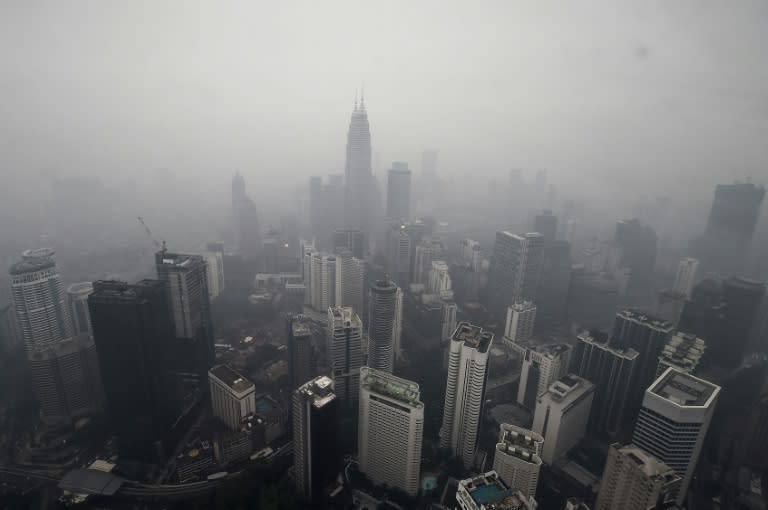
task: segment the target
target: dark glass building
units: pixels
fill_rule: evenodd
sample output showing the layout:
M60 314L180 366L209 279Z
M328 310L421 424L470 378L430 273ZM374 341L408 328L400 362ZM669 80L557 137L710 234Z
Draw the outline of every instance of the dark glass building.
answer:
M290 317L287 321L288 337L289 371L291 383L291 389L294 390L311 379L314 374L312 338L310 329L308 324L294 317Z
M369 292L369 312L367 326L369 345L368 366L375 369L392 373L394 360L394 338L396 314L398 312L397 301L398 286L393 282L388 280L377 280L370 285Z

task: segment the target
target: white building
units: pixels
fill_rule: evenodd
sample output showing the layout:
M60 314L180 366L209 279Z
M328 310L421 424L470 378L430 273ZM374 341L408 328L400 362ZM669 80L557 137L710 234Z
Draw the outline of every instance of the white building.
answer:
M656 373L656 379L665 372L667 368L672 367L682 372L690 373L694 373L706 349L706 344L704 340L692 334L683 332L676 332L664 347L661 354L658 359L658 365Z
M537 398L548 390L551 384L567 373L572 351L571 345L555 340L549 341L537 338L517 342L510 345L512 351L517 353L521 360L521 370L518 388L517 403L533 411L536 404Z
M93 284L90 282L81 282L69 286L67 291L69 310L71 315L73 330L73 335L91 335L92 331L90 313L88 306L88 298L93 291Z
M493 333L463 321L458 326L451 339L449 355L448 370L443 421L440 432L440 448L450 449L453 456L460 457L466 469L474 465L478 432L483 409L485 385L489 353L493 339Z
M562 377L551 385L547 391L537 399L532 429L544 438L544 444L541 455L543 461L550 465L563 456L584 437L588 423L595 390L595 386L586 379L571 374Z
M699 264L698 258L686 257L681 260L679 264L673 287L675 290L686 295L689 299L691 296L691 292L696 281L697 272Z
M538 506L535 500L531 497L527 497L520 491L507 485L494 470L470 478L459 481L456 495L456 499L462 510L536 510Z
M719 386L669 367L646 391L631 442L659 459L673 469L683 479L676 499L678 506L682 506L696 467L703 443L711 421L715 406L721 390Z
M417 494L419 488L424 416L424 404L419 400L420 394L418 384L369 367L361 367L360 372L359 417L358 428L358 453L360 470L368 476L374 483L397 487L413 497Z
M508 486L519 489L521 493L527 497L535 497L542 462L541 455L544 439L540 434L511 424L501 424L500 429L499 441L496 445L493 468Z
M335 279L335 306L351 307L358 315L363 313L364 287L364 273L365 269L363 260L353 257L348 249L342 249L336 257Z
M395 310L395 314L393 324L393 346L396 359L402 359L403 353L402 343L403 303L403 293L399 286L396 293Z
M209 369L209 382L213 415L224 423L233 431L239 431L244 418L250 414L255 413L255 387L253 383L228 366L222 364Z
M310 285L307 290L310 294L310 305L317 311L323 311L335 305L336 299L336 256L319 253L312 253L310 261Z
M328 309L328 332L326 342L328 363L336 394L343 402L358 398L360 369L363 365L363 340L362 323L359 317L351 307L333 307Z
M508 307L506 321L504 339L513 342L517 342L531 338L533 334L537 308L531 301L523 301L512 304Z
M449 340L456 328L457 320L457 310L458 312L457 304L451 300L442 300L441 304L442 310L442 328L441 341Z
M468 264L473 271L479 271L482 263L482 253L479 242L468 238L460 240L460 256L463 261Z
M429 280L428 285L429 293L437 295L439 297L452 297L453 295L451 278L449 272L449 268L446 262L441 260L436 260L431 262L431 268L429 274Z

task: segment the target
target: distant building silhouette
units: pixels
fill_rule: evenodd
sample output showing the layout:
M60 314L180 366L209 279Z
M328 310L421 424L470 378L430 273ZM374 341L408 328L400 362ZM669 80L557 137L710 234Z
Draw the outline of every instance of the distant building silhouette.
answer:
M287 321L288 337L289 372L292 390L296 389L311 379L314 374L313 351L311 331L308 324L294 317L290 317Z
M88 308L88 296L93 292L93 286L91 282L81 282L69 286L67 291L69 310L72 319L73 331L74 335L91 335L91 330L90 316Z
M408 164L404 162L393 162L392 167L388 172L386 212L386 217L396 221L406 221L410 220L411 189L411 172L408 168Z
M252 259L258 256L261 246L261 235L257 212L255 204L247 195L243 176L238 173L234 177L232 183L232 198L233 216L237 243L240 253L247 258Z
M520 300L529 300L536 301L541 275L543 248L543 236L538 233L530 233L520 236L507 231L497 231L496 238L489 274L488 288L489 310L500 319L505 317L508 306Z

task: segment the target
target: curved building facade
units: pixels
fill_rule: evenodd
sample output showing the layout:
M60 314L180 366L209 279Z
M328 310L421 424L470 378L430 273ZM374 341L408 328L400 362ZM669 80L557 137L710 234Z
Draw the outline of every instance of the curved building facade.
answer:
M368 366L392 374L394 358L395 325L399 323L396 319L398 308L398 287L391 280L377 280L370 285L369 292L369 314L367 327L369 340L369 347Z
M71 315L73 331L75 335L88 334L92 333L90 315L88 307L88 297L93 291L93 286L91 282L76 283L68 287L67 292L69 311Z

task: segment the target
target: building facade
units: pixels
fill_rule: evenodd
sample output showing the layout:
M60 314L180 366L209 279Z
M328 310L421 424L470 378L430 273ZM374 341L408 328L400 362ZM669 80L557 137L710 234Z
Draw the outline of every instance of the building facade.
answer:
M253 383L227 365L222 364L213 367L208 372L213 416L220 420L232 431L240 430L242 422L247 416L256 412L255 401L255 387Z
M543 237L540 233L529 233L522 235L517 235L507 231L497 231L493 255L489 271L488 296L490 311L500 318L505 316L508 307L512 304L522 300L536 301L537 293L541 277L543 248L544 244Z
M396 317L398 313L402 313L402 304L398 310L398 301L403 302L398 297L399 288L390 280L378 280L370 284L369 291L369 314L367 324L367 329L369 345L368 354L368 366L375 369L392 373L394 363L395 339L395 330L397 325L401 323L401 318Z
M93 286L91 282L83 282L69 285L67 292L69 310L72 321L73 331L73 335L91 335L91 328L90 315L88 309L88 297L93 291Z
M349 307L333 307L328 309L327 357L330 368L336 394L342 402L352 401L358 398L360 369L363 365L362 336L363 338L362 323L358 315Z
M685 295L690 298L692 290L696 282L696 279L699 263L698 259L691 257L686 257L679 262L678 269L675 278L673 289Z
M410 217L411 191L411 172L408 168L408 164L404 162L392 162L392 168L388 171L387 188L386 217L395 220L409 221Z
M542 463L541 455L544 439L539 433L510 424L501 424L499 439L496 445L494 459L493 468L507 485L518 489L525 497L535 497Z

